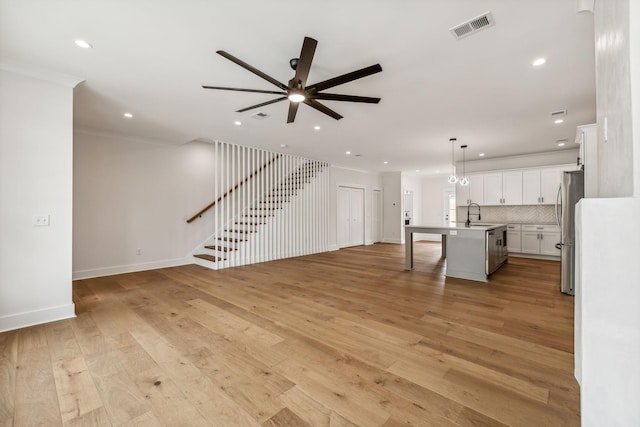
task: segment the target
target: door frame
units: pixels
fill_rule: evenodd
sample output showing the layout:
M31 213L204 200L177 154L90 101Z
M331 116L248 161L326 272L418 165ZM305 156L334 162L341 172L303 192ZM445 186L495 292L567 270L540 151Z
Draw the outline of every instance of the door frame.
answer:
M383 188L379 187L372 187L371 190L371 236L370 243L367 243L365 238L365 244L373 244L378 242L382 242L384 233L384 203ZM379 227L378 234L379 240L376 241L373 231L374 222L373 221L373 215L376 210L379 221ZM374 198L373 196L374 192L378 192L380 196L380 206L374 206Z

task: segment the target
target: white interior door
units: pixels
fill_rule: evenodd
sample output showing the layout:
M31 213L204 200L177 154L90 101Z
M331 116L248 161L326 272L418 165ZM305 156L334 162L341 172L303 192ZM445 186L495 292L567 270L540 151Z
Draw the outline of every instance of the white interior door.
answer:
M456 192L453 190L443 190L443 206L442 204L443 221L442 222L444 226L451 226L455 225L456 219Z
M364 189L347 187L338 187L338 246L341 247L364 245Z
M373 190L372 195L372 239L374 243L383 241L382 240L382 193L380 190Z

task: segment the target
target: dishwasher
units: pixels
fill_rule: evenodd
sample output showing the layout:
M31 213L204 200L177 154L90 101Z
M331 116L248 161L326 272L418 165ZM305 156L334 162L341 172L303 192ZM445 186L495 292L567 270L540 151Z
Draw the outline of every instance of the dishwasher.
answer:
M495 271L503 264L507 261L508 252L507 249L507 235L506 228L502 230L488 230L486 233L486 263L485 272L488 276Z

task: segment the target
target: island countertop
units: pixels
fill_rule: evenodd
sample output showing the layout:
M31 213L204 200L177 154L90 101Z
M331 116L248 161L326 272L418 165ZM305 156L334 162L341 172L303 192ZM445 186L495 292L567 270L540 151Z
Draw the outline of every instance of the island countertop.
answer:
M447 260L447 276L455 277L486 282L489 275L506 261L506 234L507 224L497 224L473 223L468 227L463 224L458 224L449 226L441 225L405 225L405 267L408 271L413 269L413 234L442 234L442 256L448 258L447 247L451 241L452 258Z

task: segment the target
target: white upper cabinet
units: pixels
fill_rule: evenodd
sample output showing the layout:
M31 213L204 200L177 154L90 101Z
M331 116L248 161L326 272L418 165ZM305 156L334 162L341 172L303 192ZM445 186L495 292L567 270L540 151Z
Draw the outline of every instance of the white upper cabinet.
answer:
M466 176L469 178L469 186L461 186L459 182L456 185L456 206L466 206L471 203L477 203L481 205L486 204L483 199L484 179L483 174L470 174Z
M522 187L523 201L523 205L537 205L544 204L546 205L555 203L558 190L561 180L561 168L557 167L552 168L532 169L523 171Z
M507 171L503 172L494 172L484 174L484 205L522 205L523 201L522 187L523 183L523 175L522 171Z

